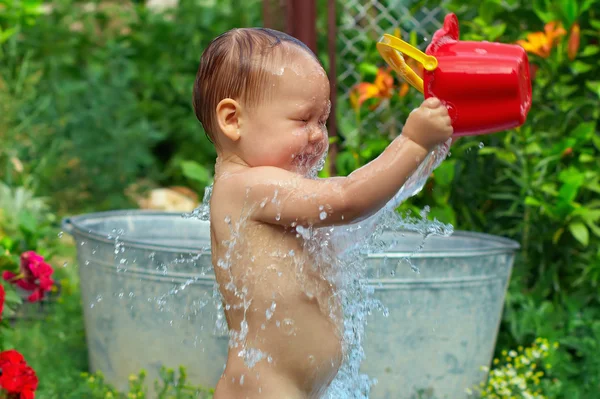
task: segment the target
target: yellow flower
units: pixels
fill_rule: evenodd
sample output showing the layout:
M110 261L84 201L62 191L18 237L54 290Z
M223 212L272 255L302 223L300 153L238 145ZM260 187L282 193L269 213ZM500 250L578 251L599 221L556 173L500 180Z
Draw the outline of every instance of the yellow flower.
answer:
M560 37L567 33L560 23L556 22L550 22L545 25L544 32L535 32L527 34L527 40L520 40L516 42L530 53L535 54L543 58L549 57L552 49Z

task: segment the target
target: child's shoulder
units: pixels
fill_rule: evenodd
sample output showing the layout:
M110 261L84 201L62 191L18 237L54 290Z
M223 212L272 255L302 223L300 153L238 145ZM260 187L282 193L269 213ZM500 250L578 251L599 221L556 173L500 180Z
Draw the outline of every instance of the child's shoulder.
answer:
M260 166L258 167L250 167L234 173L224 173L219 179L215 181L215 185L218 183L223 186L227 186L234 190L245 189L251 188L256 185L296 179L301 176L297 174L280 168L269 166Z

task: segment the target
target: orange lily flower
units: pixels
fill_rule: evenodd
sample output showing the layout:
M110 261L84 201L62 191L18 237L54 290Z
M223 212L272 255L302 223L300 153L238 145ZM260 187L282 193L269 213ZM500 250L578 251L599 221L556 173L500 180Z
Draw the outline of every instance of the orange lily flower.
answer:
M580 25L576 22L571 28L570 36L569 38L567 51L568 53L568 57L572 62L577 55L579 49L580 43Z
M389 98L392 96L392 91L394 83L392 75L389 72L389 68L385 70L379 67L374 83L363 82L358 84L354 89L350 95L350 100L354 109L359 109L364 102L373 98L377 99L376 103L370 109L375 109L381 102L381 100Z
M567 33L559 22L550 22L545 25L544 32L535 32L527 34L527 40L521 40L517 41L517 44L521 45L527 52L535 54L543 58L549 57L552 49L560 37L565 35Z

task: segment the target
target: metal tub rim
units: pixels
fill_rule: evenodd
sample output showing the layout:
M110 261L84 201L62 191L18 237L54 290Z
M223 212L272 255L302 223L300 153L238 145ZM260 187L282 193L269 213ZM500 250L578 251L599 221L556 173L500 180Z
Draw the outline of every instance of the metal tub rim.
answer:
M470 238L488 243L489 247L440 251L420 251L416 253L412 251L400 251L373 253L364 254L369 258L373 259L398 258L452 258L459 257L463 258L513 253L520 249L520 243L504 237L483 233L459 230L454 232L450 237L463 238ZM90 213L64 218L62 222L62 228L71 235L77 234L86 238L113 245L115 240L109 239L107 235L95 232L82 225L84 221L96 218L139 216L178 217L183 219L184 212L172 212L134 209L109 211ZM121 237L118 242L133 248L175 253L209 254L211 252L194 247L180 247L173 245L163 245L151 243L146 241ZM209 222L198 221L204 224Z

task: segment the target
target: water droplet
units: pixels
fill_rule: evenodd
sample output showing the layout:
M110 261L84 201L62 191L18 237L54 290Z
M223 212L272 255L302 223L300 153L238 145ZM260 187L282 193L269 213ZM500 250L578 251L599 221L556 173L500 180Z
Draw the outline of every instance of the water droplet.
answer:
M267 309L265 313L266 313L266 319L269 320L271 319L273 315L276 308L276 303L273 301L269 309Z
M284 334L289 336L293 334L295 332L294 321L291 319L287 318L283 320L282 325L282 330Z
M321 212L319 216L320 218L320 220L325 220L327 217L327 213L325 212Z
M230 216L226 216L224 219L224 222L228 224L232 223L231 222L231 218Z
M481 149L484 148L484 143L482 142L480 142L478 147Z
M68 266L68 262L65 261L63 264L63 268L66 268Z
M61 231L58 233L58 237L61 238L62 238L64 233Z
M281 215L279 214L277 214L275 218L278 222L281 218Z
M391 270L390 272L390 276L393 276L391 277L395 276L396 272L395 274L395 270Z
M83 263L87 266L90 264L89 260L87 260Z

